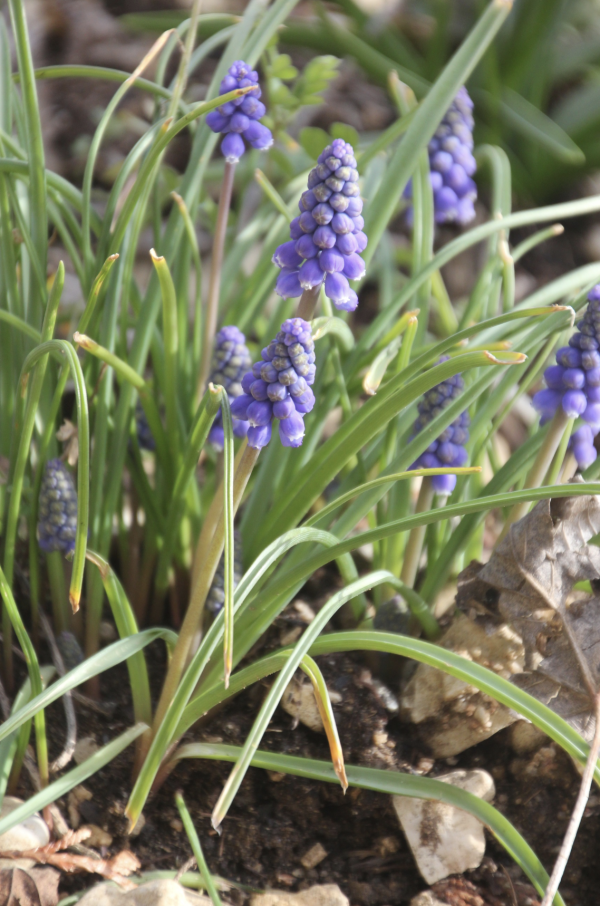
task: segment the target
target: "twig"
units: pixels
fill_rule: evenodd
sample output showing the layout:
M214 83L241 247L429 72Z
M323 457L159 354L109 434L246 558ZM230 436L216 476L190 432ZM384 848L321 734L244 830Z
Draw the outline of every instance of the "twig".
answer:
M182 865L175 876L174 879L175 882L179 882L184 874L193 868L197 867L197 861L195 856L190 856Z
M568 861L583 815L588 799L600 748L600 694L597 693L594 697L595 731L582 779L576 803L571 816L568 827L542 901L541 906L550 906L557 891Z

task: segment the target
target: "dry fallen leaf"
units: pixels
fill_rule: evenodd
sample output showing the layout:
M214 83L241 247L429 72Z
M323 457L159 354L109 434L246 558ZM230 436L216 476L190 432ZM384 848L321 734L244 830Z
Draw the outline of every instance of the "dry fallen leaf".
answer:
M55 906L58 902L58 885L60 877L59 873L52 868L27 870L18 868L0 870L0 906Z
M513 525L486 565L471 563L459 577L457 605L478 622L508 622L522 636L526 655L525 672L512 678L513 682L546 704L566 720L590 742L594 733L593 699L600 679L600 597L573 592L573 585L584 580L591 580L593 589L600 578L600 547L587 544L600 530L600 498L592 495L542 501L525 517Z

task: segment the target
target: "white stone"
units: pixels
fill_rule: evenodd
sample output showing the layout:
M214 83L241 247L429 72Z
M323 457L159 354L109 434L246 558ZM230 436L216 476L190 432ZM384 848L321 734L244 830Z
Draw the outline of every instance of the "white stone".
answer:
M536 751L549 742L547 735L533 724L528 721L523 719L515 722L508 732L510 745L513 751L518 755L525 755Z
M93 737L85 737L77 741L74 752L74 760L78 765L84 762L99 750L99 747L96 741Z
M515 721L516 717L513 712L469 684L429 665L419 664L403 692L400 705L400 713L403 720L420 726L420 736L435 758L451 757L488 738ZM523 670L524 652L520 637L505 625L487 631L462 615L456 618L440 642L441 646L492 670L507 679Z
M79 902L79 906L212 906L212 902L209 897L197 894L184 888L176 882L171 880L156 880L144 884L133 890L125 891L108 884L99 884L89 890Z
M324 731L323 723L319 711L313 687L311 682L299 680L293 678L286 688L281 699L281 707L297 721L303 724L313 731L320 732ZM329 696L332 703L338 703L342 700L338 692L329 691Z
M431 891L424 891L411 899L410 906L448 906L447 902L439 900Z
M50 841L49 829L39 813L35 814L25 820L0 836L0 852L23 852L47 845ZM23 804L23 800L10 796L5 796L0 809L0 818L4 818L10 814L18 807Z
M463 810L436 800L425 800L393 795L392 801L401 825L414 856L420 873L428 884L432 884L452 874L460 874L466 870L476 868L481 864L485 851L484 827L479 820ZM491 801L495 793L493 778L483 770L457 770L435 778L467 791L487 801Z
M336 884L326 884L324 885L316 885L306 890L296 893L275 890L253 895L250 901L250 906L349 906L349 901Z

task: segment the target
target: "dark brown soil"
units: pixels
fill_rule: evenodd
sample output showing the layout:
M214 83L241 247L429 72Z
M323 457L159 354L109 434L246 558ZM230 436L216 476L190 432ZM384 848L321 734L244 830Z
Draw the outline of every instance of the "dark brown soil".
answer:
M177 869L192 855L174 803L174 792L181 790L194 820L212 872L240 886L227 894L232 903L244 903L250 891L272 887L297 890L319 883L337 883L355 906L402 906L426 886L418 872L387 796L352 787L344 797L339 786L250 769L218 836L211 827L210 815L231 766L209 761L182 761L144 811L146 823L138 837L126 838L123 813L131 787L132 752L128 750L84 784L94 796L82 809L82 819L105 829L114 837L108 855L130 847L140 859L143 871ZM436 776L452 767L483 767L493 775L497 789L495 804L527 840L549 870L563 837L578 787L578 777L568 758L551 743L536 755L520 759L511 751L506 731L455 758L434 762L417 742L414 731L389 713L365 681L367 667L362 657L339 654L318 659L329 687L342 696L334 710L347 763ZM490 835L484 864L476 871L435 886L438 896L453 906L497 906L517 902L519 906L531 906L538 902L532 887L500 845ZM600 885L600 868L595 857L600 836L600 796L592 795L561 890L569 906L595 906ZM102 676L102 703L112 706L110 716L103 716L78 703L78 737L93 736L101 746L134 722L124 667ZM262 682L239 695L203 726L189 733L187 740L242 744L259 709L269 684ZM325 760L330 756L325 737L300 725L294 729L291 718L278 708L260 748ZM60 702L47 710L53 756L62 746L63 718ZM300 860L314 844L321 843L328 855L317 867L307 870ZM148 652L148 663L153 666L153 686L158 687L165 657L158 644ZM60 888L63 895L90 885L90 876L64 876ZM295 617L289 609L271 633L267 648L278 646L280 633L288 630ZM526 772L531 759L537 759L533 775ZM65 815L67 802L59 802Z

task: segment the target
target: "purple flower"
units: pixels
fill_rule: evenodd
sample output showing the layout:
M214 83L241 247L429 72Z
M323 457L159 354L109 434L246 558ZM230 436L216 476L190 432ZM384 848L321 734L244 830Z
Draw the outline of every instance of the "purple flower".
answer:
M465 446L469 438L470 416L466 410L452 423L441 434L413 464L410 469L424 468L461 467L467 463L468 456ZM412 439L448 405L459 396L464 388L464 381L460 375L454 375L426 392L417 407L419 415L414 424ZM432 484L436 492L441 495L450 495L456 486L456 476L449 474L432 476ZM440 362L446 361L449 357L441 357Z
M227 393L231 406L243 394L242 383L242 378L251 366L251 357L245 342L245 335L236 326L224 326L216 335L209 380L214 384L223 386ZM212 426L208 439L217 449L222 450L224 443L224 435L221 409L219 409ZM233 423L234 433L236 437L246 437L248 426L247 420L235 419Z
M271 441L273 420L279 420L279 439L285 447L297 447L301 445L304 435L304 415L312 410L315 400L311 387L315 378L315 356L310 324L301 318L293 318L285 321L275 339L261 352L261 361L254 364L241 381L242 394L233 401L231 409L234 419L246 420L249 425L247 433L249 447L260 449Z
M600 431L600 283L588 293L588 306L584 316L577 326L577 332L570 337L568 345L557 350L556 357L557 364L546 368L544 374L546 387L535 394L532 403L541 414L541 424L549 421L560 407L569 418L581 417L585 424L572 433L568 448L573 454L580 468L585 469L595 461L597 455L593 442L594 438Z
M145 413L140 401L138 400L136 405L135 414L135 421L137 438L140 449L146 450L152 452L155 450L156 446L155 440L146 417Z
M361 215L363 205L358 186L358 173L352 146L341 139L335 139L319 156L317 165L308 175L308 190L302 194L299 204L300 214L290 225L291 241L278 246L272 260L281 270L276 286L276 293L285 298L293 298L301 295L302 291L319 287L324 283L326 294L338 309L354 311L358 304L358 297L347 281L360 279L364 276L365 266L360 254L367 247L367 237L362 231L364 221Z
M258 82L258 74L242 61L235 61L220 85L220 96L238 88L253 87L252 91L210 112L206 118L206 123L213 132L225 134L221 146L221 151L227 162L237 163L245 151L244 140L257 150L266 150L273 144L273 138L269 129L259 121L266 113L265 105L260 101L261 91Z
M474 203L477 197L477 187L472 177L476 170L476 163L473 153L473 103L464 85L459 91L428 145L430 179L434 200L435 219L437 223L455 222L461 225L469 223L475 216ZM412 198L412 183L409 182L403 195L408 198ZM412 207L409 211L409 219L412 220Z
M67 555L74 551L77 522L77 494L72 476L60 459L46 461L41 486L39 500L38 537L40 548L47 553L59 551Z

